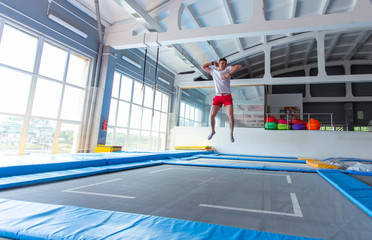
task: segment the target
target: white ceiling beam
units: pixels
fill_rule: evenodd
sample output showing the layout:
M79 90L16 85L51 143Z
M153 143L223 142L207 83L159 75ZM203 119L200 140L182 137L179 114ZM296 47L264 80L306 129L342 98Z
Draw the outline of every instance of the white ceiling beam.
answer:
M326 55L325 54L325 58L326 62L327 62L333 51L340 39L342 34L337 34L333 39L330 45L331 46Z
M181 29L175 26L169 26L168 32L161 32L156 36L150 36L148 40L155 44L157 40L160 44L165 45L204 41L211 40L217 40L246 37L281 34L285 34L297 32L315 31L363 27L367 27L372 25L372 4L367 0L359 0L354 7L353 11L349 12L305 17L290 19L284 19L269 21L264 21L264 19L254 18L250 22L246 23L223 26L206 27L201 29ZM117 49L135 48L144 47L143 36L138 36L132 35L132 29L128 29L128 26L116 26L114 27L108 27L106 33L106 44ZM178 17L178 11L173 10L170 14L170 20L174 19ZM181 0L176 0L174 3L182 4ZM177 16L172 16L172 14L177 14ZM125 1L123 0L114 0L117 1Z
M360 47L364 45L365 41L370 37L371 33L371 31L365 31L361 33L360 34L352 45L349 49L349 50L344 56L344 60L350 60L356 53L360 48Z
M296 17L297 7L298 0L292 0L290 6L288 14L288 18L291 19ZM293 34L291 33L289 34L287 35L290 36Z
M309 46L308 50L307 48L307 53L304 59L304 65L308 65L307 64L310 58L311 52L316 41L315 42L315 38L313 38L310 43Z
M153 28L148 30L155 30L156 38L154 43L154 38L149 38L152 40L147 41L148 38L146 36L146 42L143 35L140 35L142 39L142 43L144 47L151 46L150 42L156 46L162 45L158 40L159 32L163 31L162 25L151 17L135 0L114 0L121 6L138 21L146 28L150 27ZM197 71L206 78L210 77L208 75L194 59L178 44L173 44L174 49L180 54L184 56L196 71ZM171 45L170 43L166 45ZM154 35L151 36L154 37Z
M324 15L326 12L328 8L328 6L330 2L330 0L323 0L319 6L319 12L318 10L319 15Z
M250 77L253 77L253 71L251 67L251 65L248 59L246 58L245 57L244 62L248 71Z
M305 84L314 84L337 83L342 83L349 82L353 83L370 82L371 80L372 74L362 74L358 75L347 75L321 76L323 77L315 76L294 77L274 78L258 78L236 79L231 80L231 86L241 86L264 85L282 85ZM181 88L195 88L214 87L213 81L193 81L189 78L185 79L179 79L176 77L175 85Z
M227 4L227 0L221 0L223 6L227 17L228 19L229 24L235 24L235 22L232 16L230 7L228 3ZM238 50L238 51L242 51L244 50L242 44L240 40L240 38L236 38L235 40Z
M203 27L200 21L193 10L191 8L190 10L190 6L186 6L188 7L185 7L185 11L191 18L191 20L195 23L193 24L199 28L201 28ZM214 56L214 60L215 59L217 60L221 58L215 46L214 45L211 41L207 41L209 46L210 46L211 51Z

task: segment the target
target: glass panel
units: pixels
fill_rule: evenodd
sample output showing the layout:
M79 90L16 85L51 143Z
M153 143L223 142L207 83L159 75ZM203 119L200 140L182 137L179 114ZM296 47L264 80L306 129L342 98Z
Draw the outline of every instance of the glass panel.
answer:
M116 124L116 118L117 104L118 100L112 99L111 98L110 107L109 114L108 125L113 126L117 125Z
M47 77L59 80L63 80L65 69L67 57L67 51L52 45L48 43L44 43L41 60L40 66L39 73L40 74Z
M145 95L144 102L144 106L151 108L153 107L153 102L154 92L150 87L146 86L145 89Z
M139 106L133 104L132 106L131 117L130 124L130 128L133 128L140 129L141 124L142 112L142 108Z
M62 88L62 84L40 78L38 78L37 82L32 111L32 115L37 116L46 117L57 118L57 116L60 104Z
M113 144L113 140L114 128L112 127L108 127L106 138L106 145L115 145Z
M76 85L80 86L84 86L86 85L89 66L89 60L75 54L71 53L70 55L67 73L66 82Z
M140 104L138 105L142 105L143 95L142 86L143 85L136 81L134 81L133 98L133 103Z
M25 153L52 153L54 138L56 122L54 121L32 118L30 121L30 125L28 131L26 146L26 150Z
M84 105L85 90L84 90L69 86L65 86L65 89L63 99L62 109L61 114L61 118L65 119L70 120L80 121L82 117L83 103Z
M59 135L58 144L58 153L75 153L79 150L77 145L79 138L79 125L75 124L62 123Z
M116 128L115 135L113 142L113 145L120 146L122 146L122 149L126 148L125 147L127 133L127 129L123 128Z
M180 107L180 117L184 118L185 116L185 103L181 102Z
M186 104L185 105L185 118L189 119L190 117L190 105Z
M33 71L35 62L38 42L38 39L24 32L5 24L1 40L0 47L0 62L10 66L31 72Z
M112 91L112 97L118 98L119 96L120 79L120 77L121 75L116 72L114 74L113 84Z
M135 151L133 150L137 150L138 146L139 134L139 130L135 130L131 129L129 131L128 146L128 150Z
M142 131L141 134L139 145L139 150L142 151L149 151L150 136L150 132L146 131Z
M117 126L126 127L128 126L129 112L129 103L127 103L123 101L119 101L119 107L117 119Z
M157 151L159 150L158 145L159 139L159 135L158 137L159 133L157 132L152 132L151 137L151 151Z
M159 131L160 125L160 112L154 111L154 115L152 119L152 130L155 131Z
M159 138L160 144L160 150L165 150L166 140L166 135L161 133L160 136L160 140Z
M165 113L161 113L161 122L160 131L165 132L166 132L167 126L167 114Z
M124 76L122 76L121 87L120 98L129 102L130 100L131 102L132 88L133 80Z
M155 110L159 110L160 112L161 108L161 104L162 96L163 94L161 92L157 91L155 95L155 99L154 108Z
M164 112L168 112L168 106L169 100L169 96L165 94L163 94L162 101L162 111Z
M31 76L15 71L4 68L5 67L0 67L0 104L0 112L14 113L21 114L25 114L27 105L30 88L31 82Z
M3 152L12 152L16 153L18 150L18 145L20 140L22 128L22 122L23 122L22 118L0 115L0 151Z
M150 130L151 126L152 116L152 109L144 108L143 110L143 114L142 129L146 130Z
M235 126L238 127L249 128L264 127L265 94L264 90L264 86L236 86L231 87L231 91L234 107L234 114ZM187 91L198 95L198 99L204 99L201 101L191 101L185 94L181 94L180 104L179 126L185 125L186 126L195 126L205 127L209 126L209 118L211 107L215 93L215 88L200 88L198 89L187 89ZM229 127L228 115L224 106L223 105L216 118L216 127ZM184 102L186 113L182 114ZM188 118L187 112L190 114ZM182 118L186 118L183 122ZM188 108L192 111L187 111ZM189 100L187 104L185 102ZM195 110L193 114L193 109Z

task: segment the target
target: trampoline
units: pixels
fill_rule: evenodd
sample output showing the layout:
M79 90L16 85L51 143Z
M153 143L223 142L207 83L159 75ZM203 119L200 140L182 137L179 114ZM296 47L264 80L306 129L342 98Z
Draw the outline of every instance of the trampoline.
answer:
M132 239L302 239L369 239L372 233L372 218L356 204L351 201L335 187L327 182L333 175L344 174L337 171L325 171L321 174L305 164L293 160L292 167L290 162L272 162L264 161L265 167L276 167L276 170L268 170L254 169L258 161L212 158L216 155L195 155L195 156L177 159L167 159L160 164L152 165L144 165L126 170L102 173L95 175L0 190L0 209L5 211L0 217L0 225L4 227L7 213L23 214L24 209L34 208L42 212L48 209L48 215L61 206L68 207L68 213L84 212L84 216L88 216L88 226L93 229L92 238L119 239L121 235L116 232L102 234L100 230L104 224L89 225L89 221L97 221L97 214L119 214L121 218L135 222L123 235ZM30 233L37 232L38 227L43 228L42 232L52 232L42 236L62 236L67 232L49 229L48 220L37 217L28 228L28 235L23 239L35 239ZM168 235L159 235L150 230L153 225L165 227ZM0 236L14 238L17 234L8 233L0 227ZM18 224L30 223L29 219L17 220ZM126 226L123 221L118 221L115 227ZM129 230L136 228L137 232L127 236ZM73 239L80 236L78 232L69 237ZM64 218L75 218L74 215L66 214ZM145 233L139 232L136 226L140 226ZM10 210L9 206L14 206L16 210ZM328 179L326 182L322 174ZM363 179L370 179L368 175ZM356 178L351 178L360 183ZM106 217L102 222L107 222Z

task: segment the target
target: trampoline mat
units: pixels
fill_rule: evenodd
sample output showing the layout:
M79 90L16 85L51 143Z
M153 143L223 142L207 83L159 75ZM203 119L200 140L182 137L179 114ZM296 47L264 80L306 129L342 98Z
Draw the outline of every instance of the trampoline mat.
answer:
M223 164L227 166L232 165L232 166L236 165L245 166L257 165L264 166L269 166L288 167L300 167L302 168L315 169L309 165L305 163L299 163L279 162L259 161L239 160L223 159L215 158L217 159L211 158L199 158L197 159L189 160L190 163L207 164L216 163Z
M0 191L1 198L44 203L69 205L99 209L136 213L182 219L283 234L326 239L369 239L372 233L372 221L370 217L347 199L318 175L314 173L308 173L219 168L161 165L62 181Z
M233 155L219 154L218 157L231 158L242 158L259 159L266 159L283 160L297 160L297 158L291 157L284 157L266 156L260 156L242 155Z

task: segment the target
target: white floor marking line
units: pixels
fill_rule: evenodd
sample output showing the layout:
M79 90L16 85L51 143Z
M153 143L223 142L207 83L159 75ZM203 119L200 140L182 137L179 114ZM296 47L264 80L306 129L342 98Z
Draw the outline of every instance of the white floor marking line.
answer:
M196 169L190 168L176 168L174 169L184 170L199 171L210 171L212 170L204 169L200 169L194 168Z
M118 195L110 194L96 193L90 192L78 191L64 190L63 192L73 193L82 194L90 195L101 196L112 197L119 198L132 199L137 198L132 196Z
M62 190L62 192L75 193L79 194L94 195L99 196L114 197L118 198L133 199L137 197L121 195L110 194L98 193L81 191L77 191L75 190L87 187L94 186L102 184L109 183L116 181L123 180L120 178L117 179L115 179L106 181L93 184L86 185L78 187L65 190Z
M288 213L271 211L252 209L242 208L232 207L217 205L203 204L199 204L200 207L204 207L215 208L220 209L237 211L250 212L267 214L278 215L286 216L299 217L303 217L303 215L300 207L295 193L290 193L291 198L294 211L294 213Z
M249 172L251 173L245 172L243 173L246 174L250 174L263 175L267 175L282 176L286 176L287 182L288 184L292 184L292 181L290 175L280 174L269 174L261 173L257 173Z
M200 169L184 168L165 168L167 169L156 170L148 173L154 173L170 170L184 170L199 171L212 171L210 170L204 169Z
M299 217L303 217L303 215L298 201L295 193L290 193L291 198L294 211L294 214Z
M292 184L292 181L290 176L288 175L286 175L287 180L288 184Z
M108 183L121 180L121 178L117 178L119 179L115 179L106 181L93 184L86 185L78 187L65 190L63 191L74 191L74 190L83 188L97 185Z
M201 185L208 182L221 182L225 183L225 181L211 181L215 178L210 178L208 179L203 181L198 184ZM193 180L195 179L190 179ZM198 181L200 180L195 180Z
M150 173L155 173L169 170L173 169L175 168L165 168L167 169L163 169L149 172Z

